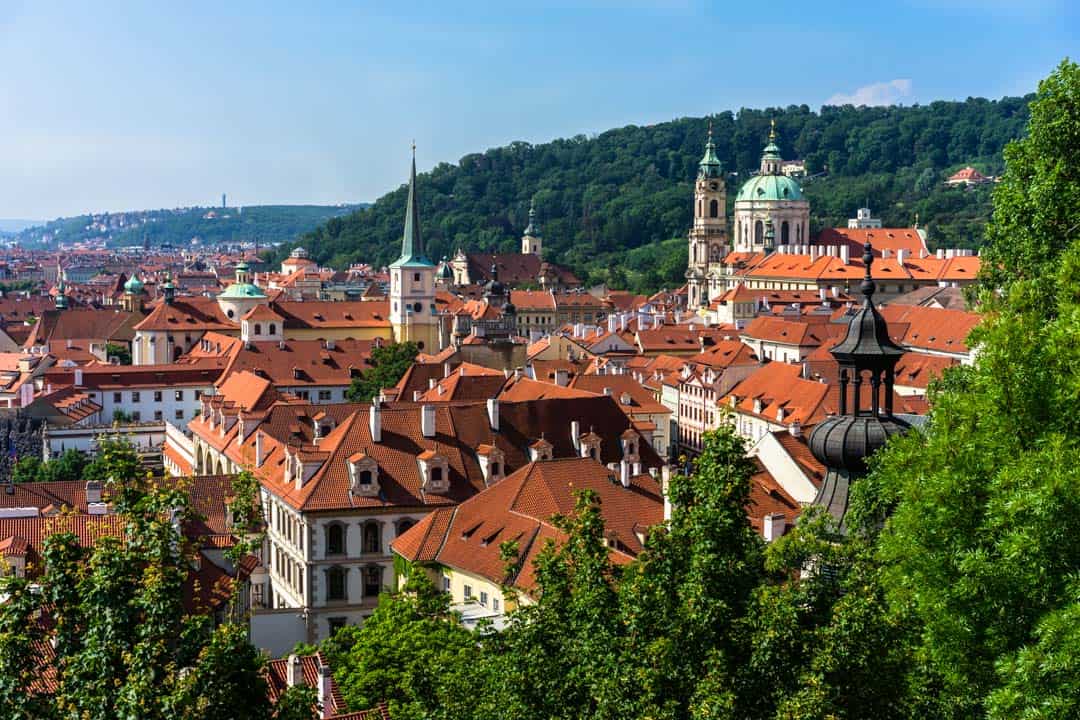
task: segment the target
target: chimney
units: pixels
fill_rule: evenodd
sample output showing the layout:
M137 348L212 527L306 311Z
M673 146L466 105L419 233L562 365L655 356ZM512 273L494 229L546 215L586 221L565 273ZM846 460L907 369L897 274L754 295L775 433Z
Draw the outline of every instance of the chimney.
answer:
M795 419L789 426L789 433L792 437L799 438L802 436L801 422Z
M786 516L782 513L771 513L764 516L762 523L762 533L766 542L771 542L781 537L784 533L786 526Z
M76 368L74 372L74 383L76 387L82 387L84 378L83 375L83 368Z
M264 459L263 434L261 431L256 431L255 438L255 463L256 467L261 467L263 463Z
M625 459L620 462L619 470L620 468L620 483L625 488L630 488L630 463Z
M569 372L565 369L557 369L555 372L555 383L557 386L564 387L568 386L569 378Z
M332 717L335 713L334 703L331 690L332 678L330 667L324 664L320 664L319 670L318 689L318 702L323 720L327 720Z
M603 395L611 397L613 393L612 388L608 387L604 387L603 390Z
M636 477L642 474L642 467L640 462L635 462L631 464L631 476Z
M902 266L908 257L908 251L905 249L897 249L897 262Z
M661 490L664 500L664 518L665 522L671 521L672 511L669 488L671 476L670 466L664 465L661 470Z
M945 259L944 251L941 247L936 250L936 258L939 259Z
M609 315L607 319L607 329L609 333L615 333L617 329L618 318L614 315Z
M491 430L498 432L499 428L499 400L496 398L488 398L486 404L488 417Z
M846 244L840 246L840 258L843 264L846 265L850 263L850 247Z
M369 424L370 434L373 442L381 442L381 406L377 401L373 401L372 405L369 411Z
M435 406L426 404L421 407L421 425L422 435L427 438L434 438L436 433L435 426Z
M100 503L102 500L102 489L100 481L87 481L85 488L87 504L96 503Z
M334 350L336 346L335 344L335 340L332 338L326 340L325 346L327 350Z
M883 248L880 252L880 255L882 259L889 259L891 256L891 251L888 249Z
M295 654L290 654L287 659L286 678L288 687L293 687L303 683L303 678L301 658Z
M580 422L574 419L570 424L570 433L572 445L577 452L580 448Z
M450 362L445 362L443 370L444 370L444 377L449 377L452 372L452 368Z
M436 379L434 378L429 378L428 385L428 389L430 390L435 388L437 383Z

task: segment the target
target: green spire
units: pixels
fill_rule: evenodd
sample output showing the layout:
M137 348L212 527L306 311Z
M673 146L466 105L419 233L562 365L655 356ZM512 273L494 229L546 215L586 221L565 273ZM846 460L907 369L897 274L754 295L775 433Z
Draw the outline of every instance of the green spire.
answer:
M721 174L720 162L716 156L715 147L712 136L712 121L710 120L705 154L699 164L699 178L719 178Z
M415 142L412 147L413 153L402 244L402 254L390 267L414 266L435 267L433 263L427 258L424 252L418 209L418 204L416 192Z
M68 308L68 299L66 295L66 286L63 274L60 274L58 283L56 287L57 293L55 301L55 308L58 310L64 310Z
M524 236L539 237L540 230L535 218L535 211L534 202L530 201L529 222L524 232Z
M771 119L768 145L764 149L763 159L779 160L781 159L780 150L776 142L777 136L775 118Z

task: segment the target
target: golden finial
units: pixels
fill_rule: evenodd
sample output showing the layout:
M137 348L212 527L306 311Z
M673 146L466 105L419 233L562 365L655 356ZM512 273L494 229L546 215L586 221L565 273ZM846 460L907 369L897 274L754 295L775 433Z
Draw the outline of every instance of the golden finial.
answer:
M774 142L776 138L776 127L775 118L771 118L770 125L769 141Z

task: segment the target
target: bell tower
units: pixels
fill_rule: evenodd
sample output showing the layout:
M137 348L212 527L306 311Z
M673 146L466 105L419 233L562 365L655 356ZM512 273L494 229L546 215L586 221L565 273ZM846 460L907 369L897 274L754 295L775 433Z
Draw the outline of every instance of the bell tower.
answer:
M716 155L712 134L712 126L710 122L705 153L699 164L699 172L695 183L694 214L693 225L689 233L688 268L686 275L688 282L688 304L691 309L706 306L710 298L707 275L711 267L719 265L727 251L728 237L726 214L726 187L720 163Z
M540 227L536 220L536 216L534 204L530 202L529 221L521 241L522 245L521 250L521 254L533 254L539 256L542 254L542 239L540 235Z
M415 144L414 146L403 235L401 256L389 267L391 280L390 297L390 317L395 342L411 341L417 344L418 348L426 352L437 352L439 348L439 318L436 313L435 296L436 265L426 256L422 239L416 190Z

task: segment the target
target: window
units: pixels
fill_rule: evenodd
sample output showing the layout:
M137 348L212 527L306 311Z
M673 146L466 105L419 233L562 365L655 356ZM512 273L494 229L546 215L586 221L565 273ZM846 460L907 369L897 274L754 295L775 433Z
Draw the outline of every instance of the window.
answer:
M132 418L133 422L137 422L136 423L141 421L141 412L139 411L133 411L132 414Z
M443 478L443 471L441 467L434 467L431 471L431 479L433 483L438 483L442 482Z
M346 590L346 570L339 567L331 567L326 571L327 581L327 600L334 601L342 601L347 599Z
M451 579L447 576L443 576L443 591L449 593L451 589Z
M200 400L202 394L201 390L196 389L195 391L194 389L194 398L196 401Z
M318 397L320 401L327 401L331 400L332 395L330 390L320 390L318 393Z
M310 400L310 395L309 391L305 390L301 390L294 393L301 399L306 400Z
M132 394L132 402L140 402L140 392L138 391L133 391Z
M719 216L718 205L718 201L714 198L710 203L709 218L716 218Z
M271 336L276 334L276 323L270 323L268 328L268 332Z
M488 593L484 591L480 591L480 597L479 601L480 605L486 607L488 602Z
M415 302L413 305L413 311L416 313L420 313L422 310L422 304L419 302Z
M363 532L363 552L368 553L379 553L381 550L381 545L380 528L378 524L371 522L364 525Z
M327 526L326 533L326 555L344 554L345 550L345 536L346 530L343 525L335 523Z
M174 413L174 419L179 420L183 420L184 414L182 409L177 409Z
M382 590L382 574L383 570L381 566L371 566L365 569L364 578L364 597L377 597Z
M174 390L174 401L183 401L184 397L184 390Z
M155 403L156 402L161 402L162 400L162 391L154 391L153 398Z
M413 273L413 278L414 282L419 282L421 278L420 273L418 272Z
M500 600L497 598L492 598L492 609L496 612L498 612L500 608Z
M122 393L120 392L114 392L113 395L113 402L118 404L122 402Z
M398 523L397 530L397 534L399 536L411 528L415 523L410 519L403 519Z
M345 617L333 617L328 619L329 636L332 637L348 623Z
M235 314L233 310L229 309L226 314L228 318L232 319L233 318Z
M256 323L254 327L254 333L257 337L258 336L262 334L262 330L261 325L260 323Z
M464 598L466 601L472 599L472 586L465 584L463 590L464 594Z
M763 241L763 222L759 220L755 222L754 229L754 244L761 244Z
M160 421L163 419L163 415L162 411L158 410L157 409L154 413L154 420L156 421Z

